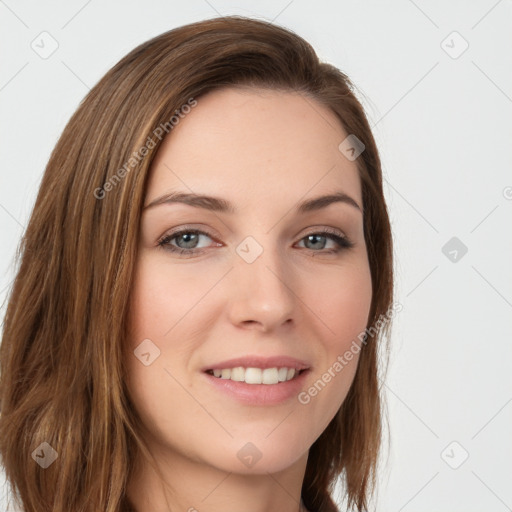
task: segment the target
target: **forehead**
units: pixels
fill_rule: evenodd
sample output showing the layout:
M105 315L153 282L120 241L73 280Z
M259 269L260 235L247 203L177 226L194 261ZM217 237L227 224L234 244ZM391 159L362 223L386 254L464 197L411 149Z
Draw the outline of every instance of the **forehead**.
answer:
M285 197L291 200L330 192L335 189L344 191L361 204L360 180L356 162L348 160L337 147L348 135L334 113L329 109L310 97L294 92L249 88L227 88L211 92L197 99L197 105L181 118L164 140L153 162L147 192L148 200L169 190L207 193L233 198L233 202L246 205L265 198L281 202Z

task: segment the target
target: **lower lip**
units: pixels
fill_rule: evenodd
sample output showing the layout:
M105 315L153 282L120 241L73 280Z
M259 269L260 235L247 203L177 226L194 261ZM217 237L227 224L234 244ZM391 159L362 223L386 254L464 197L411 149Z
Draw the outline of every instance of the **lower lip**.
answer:
M213 386L220 391L243 403L254 405L275 405L283 403L293 398L296 398L302 389L309 370L305 370L297 377L289 381L281 382L274 384L249 384L216 377L207 373L203 373L211 384Z

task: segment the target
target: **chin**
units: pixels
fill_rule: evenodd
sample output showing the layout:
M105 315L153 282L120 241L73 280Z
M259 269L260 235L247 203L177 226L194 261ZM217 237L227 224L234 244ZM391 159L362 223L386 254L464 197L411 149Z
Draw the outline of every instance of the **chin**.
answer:
M277 473L286 469L306 457L313 440L308 444L302 439L294 441L292 436L277 435L272 439L273 433L267 439L255 440L248 438L242 441L238 438L229 440L226 444L217 443L218 450L209 454L207 463L226 472L251 475L264 475L270 473Z

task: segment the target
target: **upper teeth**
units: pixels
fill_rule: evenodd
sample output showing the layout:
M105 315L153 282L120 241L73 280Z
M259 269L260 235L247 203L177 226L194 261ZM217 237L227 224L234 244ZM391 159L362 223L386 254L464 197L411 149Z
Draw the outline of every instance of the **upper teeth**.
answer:
M284 367L280 368L275 367L263 369L251 367L247 368L241 367L234 367L236 368L220 369L214 369L212 374L216 377L251 384L277 384L277 383L291 380L299 372L294 368L288 368Z

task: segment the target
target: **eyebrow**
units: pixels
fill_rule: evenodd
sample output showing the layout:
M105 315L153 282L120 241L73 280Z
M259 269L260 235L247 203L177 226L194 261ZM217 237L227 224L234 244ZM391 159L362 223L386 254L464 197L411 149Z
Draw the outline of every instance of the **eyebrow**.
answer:
M181 192L170 192L157 198L144 207L143 211L159 205L176 203L180 203L217 212L223 213L236 214L236 209L232 203L222 198L212 196ZM306 200L298 204L296 208L296 213L301 214L319 210L325 208L334 203L340 203L349 205L362 212L361 208L356 201L344 192L339 191L334 193Z

